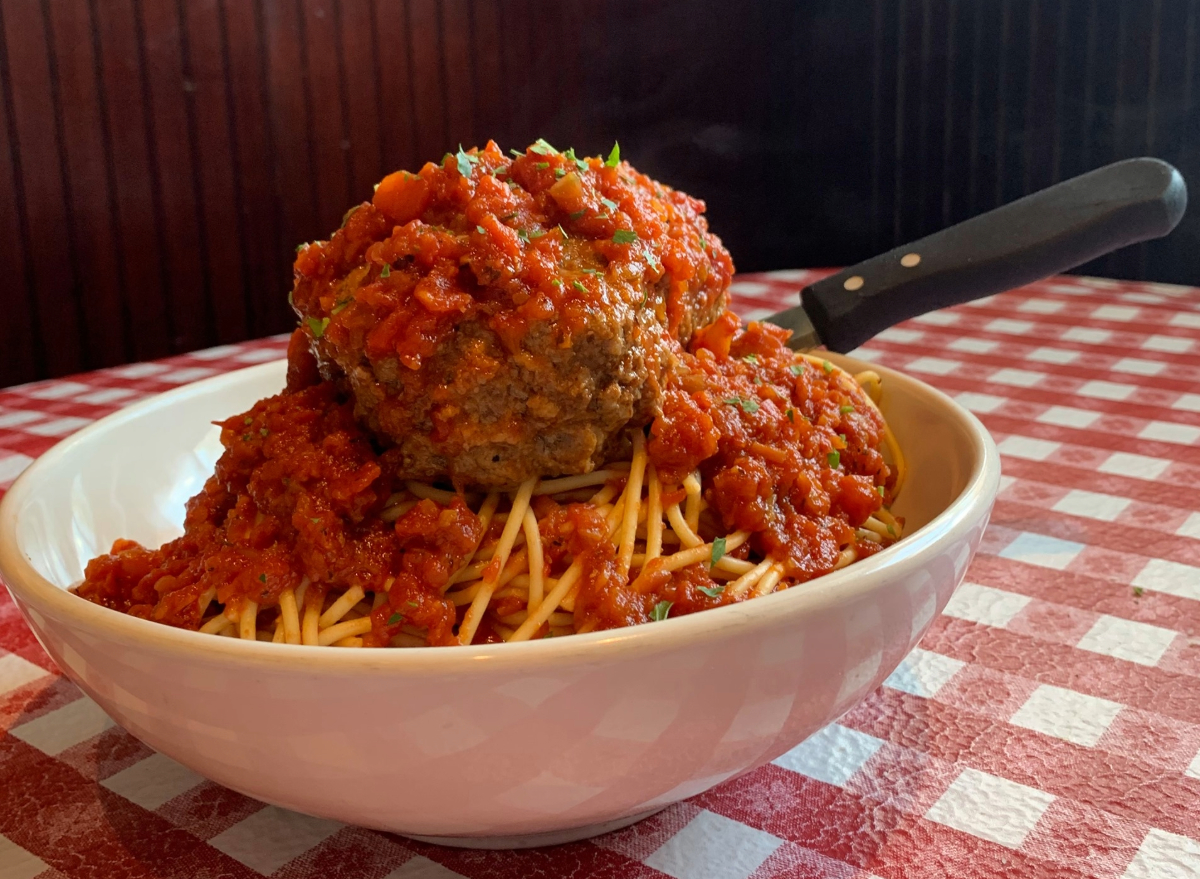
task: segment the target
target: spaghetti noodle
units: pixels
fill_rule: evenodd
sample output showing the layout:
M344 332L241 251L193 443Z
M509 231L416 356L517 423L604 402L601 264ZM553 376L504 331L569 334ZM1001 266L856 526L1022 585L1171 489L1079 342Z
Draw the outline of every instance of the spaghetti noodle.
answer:
M484 494L398 478L393 452L378 452L353 418L352 406L326 381L293 388L222 424L225 452L204 491L190 502L183 536L155 551L124 540L90 564L77 594L117 610L212 635L285 644L346 647L401 647L523 641L651 622L789 589L878 551L901 537L903 525L888 509L905 476L904 458L876 404L882 387L876 373L848 374L819 355L795 354L785 347L786 333L767 325L742 326L728 313L701 331L665 390L664 410L647 429L630 428L627 458L587 474L539 479Z

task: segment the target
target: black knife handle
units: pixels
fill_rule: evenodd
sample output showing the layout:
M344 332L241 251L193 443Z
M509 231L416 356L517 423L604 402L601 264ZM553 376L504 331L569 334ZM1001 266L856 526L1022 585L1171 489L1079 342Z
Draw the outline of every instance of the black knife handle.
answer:
M1005 291L1062 272L1125 245L1162 237L1174 228L1185 211L1187 198L1185 182L1175 167L1155 158L1137 158L1111 164L1060 183L849 268L805 288L801 294L804 307L826 347L839 353L851 350L889 327L920 314Z

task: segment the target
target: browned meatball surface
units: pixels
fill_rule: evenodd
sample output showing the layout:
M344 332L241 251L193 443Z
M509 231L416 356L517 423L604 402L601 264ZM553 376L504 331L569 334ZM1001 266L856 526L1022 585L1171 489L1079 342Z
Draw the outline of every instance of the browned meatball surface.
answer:
M356 415L380 441L396 445L404 478L450 480L460 485L507 486L531 477L586 473L616 453L624 427L648 423L660 409L663 379L693 331L722 312L733 267L729 254L706 226L703 203L640 174L617 158L581 158L540 141L515 158L506 157L494 143L425 165L419 173L398 172L383 179L372 201L354 209L330 240L304 246L297 255L292 302L323 373L354 395Z

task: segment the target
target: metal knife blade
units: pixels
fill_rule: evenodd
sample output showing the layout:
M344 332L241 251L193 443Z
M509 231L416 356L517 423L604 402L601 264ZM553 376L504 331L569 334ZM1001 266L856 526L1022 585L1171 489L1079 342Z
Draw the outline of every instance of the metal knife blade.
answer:
M782 328L791 330L792 334L787 344L792 350L803 351L818 347L822 344L820 337L802 304L793 307L769 316L765 320Z

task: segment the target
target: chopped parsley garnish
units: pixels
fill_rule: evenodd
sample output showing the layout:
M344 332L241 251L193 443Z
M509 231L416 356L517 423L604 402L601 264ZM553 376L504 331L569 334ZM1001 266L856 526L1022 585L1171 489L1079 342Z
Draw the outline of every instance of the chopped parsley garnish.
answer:
M267 582L267 577L265 573L261 573L258 578L260 582L265 583Z
M825 359L822 363L822 367L827 374L832 373L834 368L832 363Z
M537 170L544 170L549 168L549 162L539 162L534 165Z
M353 297L346 297L345 299L339 300L331 310L331 314L335 315L339 313L351 304L353 301ZM386 274L381 276L386 277Z
M608 167L616 167L620 161L620 153L619 142L614 142L614 145L607 158L604 164Z
M838 450L834 450L828 453L828 463L830 467L835 469L839 467L840 463L840 453Z
M522 240L527 242L530 240L528 231L522 228L518 230L518 237Z
M318 339L322 338L325 331L329 323L329 318L323 318L319 319L311 317L307 319L307 323L314 337Z
M711 598L718 598L725 592L725 585L719 585L712 587L698 587L701 592Z
M580 210L576 211L569 214L569 218L573 220L581 219L585 214L587 210Z
M460 174L464 177L470 177L472 172L473 165L479 161L478 157L472 156L465 152L460 144L456 154L457 168Z
M394 613L388 618L387 623L389 625L394 625L402 621L403 619L402 615L398 613Z
M606 198L601 198L601 202L609 211L613 211L617 210L618 206L616 202Z
M752 353L744 356L742 360L750 364L754 365L758 365L759 360L756 354Z
M637 241L638 237L636 231L620 229L613 233L612 242L620 244L630 244Z
M407 603L410 607L416 608L420 606L418 602L412 600L408 600Z
M554 174L556 178L560 178L564 177L566 173L566 169L559 167L554 170Z
M648 264L656 271L661 270L661 264L656 256L651 253L646 253L645 258Z
M514 157L519 158L525 154L515 149L510 149L510 154Z
M888 534L894 537L896 534L893 525L887 525L887 530Z
M1136 586L1132 588L1134 597L1141 597L1144 593L1144 588L1140 586Z
M539 138L529 149L533 152L539 155L557 155L558 151L543 138Z
M660 621L664 620L668 617L670 610L674 602L664 600L657 603L654 607L650 616L652 621Z
M806 368L804 363L794 363L789 366L791 372L796 376L802 375Z
M589 167L586 161L576 156L573 148L570 148L565 151L564 156L569 160L575 164L579 171L587 171Z
M266 428L260 428L259 432L261 437L265 437L269 435L270 431Z
M529 237L535 240L546 235L545 231L535 230L529 233Z
M792 408L788 408L785 414L789 421L794 423L794 411Z
M847 404L840 407L840 411L842 415L853 413L855 410L855 406Z
M753 414L759 410L759 405L757 401L749 398L731 398L722 401L727 404L739 407L747 414Z
M390 277L391 272L391 268L390 264L385 264L382 268L380 272L380 277L385 279Z
M296 246L296 253L298 254L302 251L307 247L307 243L302 243Z
M877 486L876 489L877 492L881 498L885 496L885 486Z
M563 283L560 279L556 278L551 281L552 285L560 289L562 289Z
M724 556L726 552L727 541L725 537L719 537L713 540L711 555L710 568L714 568Z
M476 225L476 231L480 234L486 234L487 230L481 225Z
M587 287L578 280L572 280L572 285L577 291L586 293L589 292Z
M603 273L600 269L592 268L584 268L579 271L588 274L595 275L599 275Z
M245 425L249 425L253 423L253 418L248 416L244 418L244 423Z

